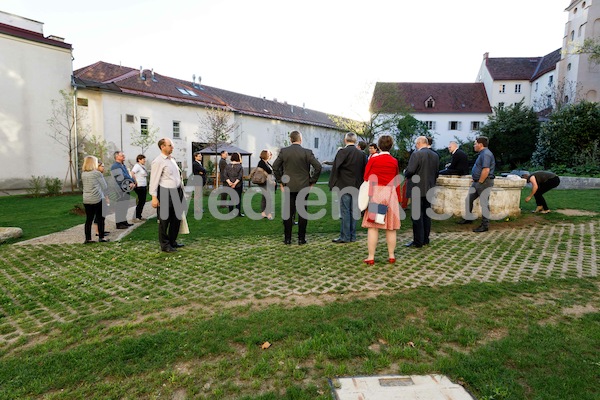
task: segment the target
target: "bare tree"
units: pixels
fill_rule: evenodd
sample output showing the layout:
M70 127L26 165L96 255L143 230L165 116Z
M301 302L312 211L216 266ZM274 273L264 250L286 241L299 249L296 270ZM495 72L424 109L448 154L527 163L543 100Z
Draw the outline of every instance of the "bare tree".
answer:
M567 104L576 102L579 98L581 89L581 85L579 82L562 79L553 86L545 91L540 98L534 100L533 105L537 111L550 109L554 111L557 111L563 108Z
M110 158L109 147L105 140L95 135L92 135L91 138L86 138L83 142L83 149L86 154L96 156L100 160L104 162L108 162Z
M146 150L157 142L159 129L152 126L149 126L147 130L146 129L138 131L135 127L132 127L131 136L131 145L137 147L141 147L141 154L145 154Z
M76 166L74 160L78 152L82 149L84 140L85 140L90 130L89 126L83 123L87 120L87 108L76 105L75 92L71 91L59 90L60 98L51 100L52 107L51 116L47 121L51 131L47 134L64 148L68 156L68 165L67 172L65 176L64 185L69 177L72 192L77 184L77 175Z
M215 150L215 157L214 165L218 166L218 157L216 154L218 148L220 144L235 142L236 137L232 138L232 134L237 130L238 124L230 122L231 113L227 111L219 108L213 107L208 110L204 116L199 116L199 129L196 134L200 142L206 143L208 148ZM216 185L219 181L219 177L216 175ZM218 174L219 170L215 166L216 174Z

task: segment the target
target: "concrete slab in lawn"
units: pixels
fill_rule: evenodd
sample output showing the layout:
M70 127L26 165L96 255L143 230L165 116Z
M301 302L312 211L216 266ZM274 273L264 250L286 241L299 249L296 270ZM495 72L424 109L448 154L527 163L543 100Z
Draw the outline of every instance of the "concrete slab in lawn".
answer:
M460 400L475 400L472 396L461 386L450 381L445 375L429 375L389 376L377 376L357 377L337 378L330 381L336 400Z

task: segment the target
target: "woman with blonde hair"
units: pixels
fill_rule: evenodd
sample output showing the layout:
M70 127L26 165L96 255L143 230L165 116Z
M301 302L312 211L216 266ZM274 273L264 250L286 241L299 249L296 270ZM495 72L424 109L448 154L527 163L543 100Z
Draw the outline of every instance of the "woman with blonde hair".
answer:
M396 231L401 227L399 205L401 176L400 178L398 162L389 152L393 145L393 138L387 134L379 137L378 144L380 151L376 157L370 157L365 169L364 180L369 182L369 207L364 214L362 227L367 228L368 257L362 261L368 265L373 265L379 234L379 229L385 229L388 254L388 263L395 264ZM378 211L377 205L387 206L385 217L374 218Z
M102 205L102 201L105 196L105 192L107 189L107 184L102 174L98 169L98 159L94 156L86 156L83 162L81 179L83 188L83 202L86 214L86 220L84 228L85 236L85 243L93 243L91 234L92 226L95 218L98 225L99 242L108 242L105 238L105 229L104 218L102 214L103 209Z

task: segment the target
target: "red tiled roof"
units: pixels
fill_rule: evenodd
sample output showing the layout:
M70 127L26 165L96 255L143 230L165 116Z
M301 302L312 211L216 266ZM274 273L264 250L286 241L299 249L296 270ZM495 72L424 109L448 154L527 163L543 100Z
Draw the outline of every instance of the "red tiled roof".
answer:
M492 112L483 83L401 83L377 82L374 91L370 108L372 112L391 113L401 111L404 107L415 113L488 113ZM430 97L434 102L434 108L426 108L426 102Z
M10 25L0 23L0 33L40 43L42 43L71 50L72 50L72 45L68 43L62 41L49 38L43 36L43 34L20 28Z
M135 69L102 62L98 62L91 65L74 71L75 82L89 88L122 92L134 95L207 107L218 107L228 109L238 113L260 117L314 125L337 129L337 127L327 114L297 106L250 96L157 74L147 70L142 71L145 80L140 79L140 71ZM183 94L180 89L196 95Z

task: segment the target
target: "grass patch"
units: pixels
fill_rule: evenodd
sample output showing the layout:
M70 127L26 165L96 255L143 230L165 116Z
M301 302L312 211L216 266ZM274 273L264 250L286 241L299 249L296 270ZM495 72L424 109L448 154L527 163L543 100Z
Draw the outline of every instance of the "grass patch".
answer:
M155 220L145 223L124 240L100 246L70 245L0 246L0 399L29 398L67 399L80 398L330 399L329 377L374 374L419 374L442 373L463 384L480 399L598 399L597 379L600 369L600 282L597 276L598 217L558 219L558 214L526 215L514 221L495 223L496 228L528 227L524 229L496 229L488 235L475 236L449 221L434 221L432 244L423 250L398 249L398 262L394 267L383 262L387 255L382 237L374 267L366 267L360 263L366 252L366 235L361 229L358 242L337 247L329 243L339 229L339 222L331 217L330 194L326 206L316 206L310 212L325 208L326 217L309 223L309 245L282 246L282 221L253 221L246 217L223 222L207 214L200 220L189 219L191 235L181 237L187 246L178 253L168 254L158 251ZM594 210L600 206L586 199L596 191L568 191L567 207ZM35 223L40 206L28 202L28 212L21 211L23 226ZM53 206L63 211L52 226L57 230L77 195ZM11 213L3 206L30 199L0 198L2 221ZM552 208L560 208L562 191L552 191L546 196ZM410 222L405 220L398 236L400 244L411 237ZM32 199L36 201L63 201L65 197ZM265 340L273 345L267 350L260 349ZM252 204L258 209L258 196Z

